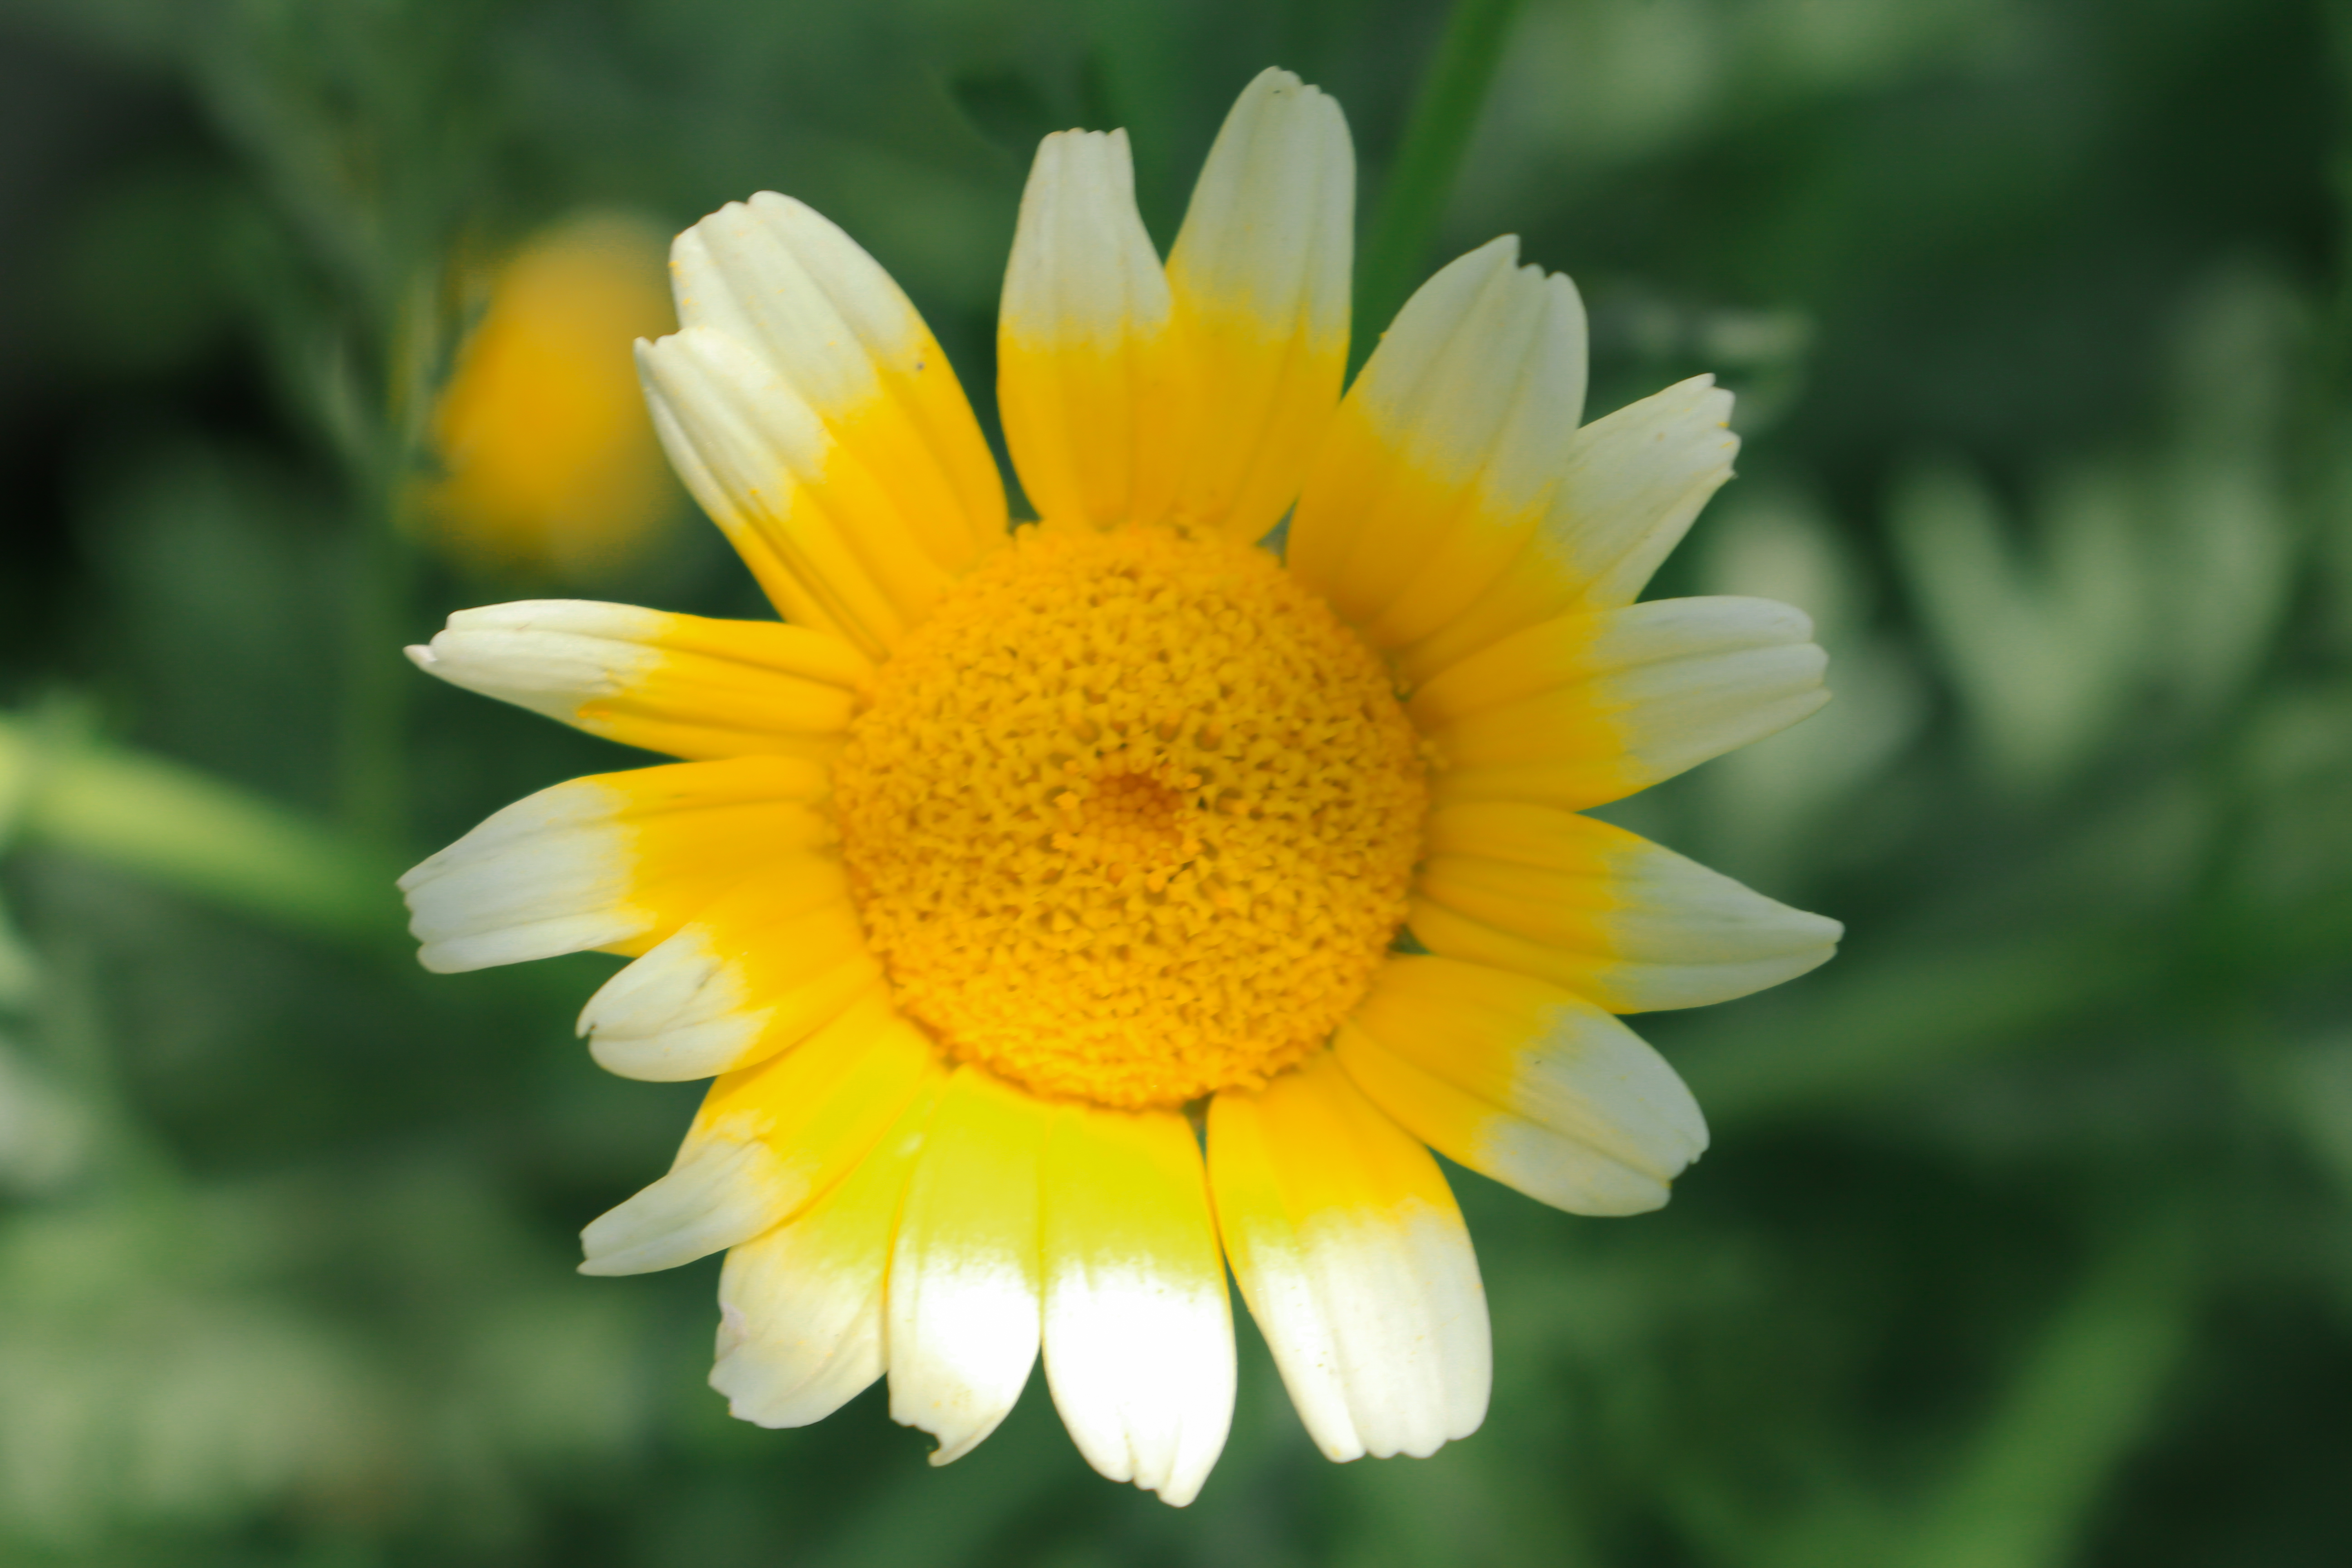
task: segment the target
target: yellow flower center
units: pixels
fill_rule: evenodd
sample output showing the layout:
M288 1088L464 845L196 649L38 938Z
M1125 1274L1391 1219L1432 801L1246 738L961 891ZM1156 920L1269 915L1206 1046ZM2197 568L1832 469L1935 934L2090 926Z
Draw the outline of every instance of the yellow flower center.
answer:
M1377 657L1263 550L1140 525L1106 531L1026 527L948 593L883 667L835 775L844 850L861 918L903 1007L950 1051L1044 1094L1125 1108L1174 1106L1226 1087L1255 1087L1317 1048L1361 995L1402 919L1426 799L1420 743Z

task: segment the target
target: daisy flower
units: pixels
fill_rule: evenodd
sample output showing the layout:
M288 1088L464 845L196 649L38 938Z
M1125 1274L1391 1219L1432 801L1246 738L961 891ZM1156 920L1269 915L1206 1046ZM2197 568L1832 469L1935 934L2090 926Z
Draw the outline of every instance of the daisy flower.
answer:
M673 318L663 287L660 231L622 215L586 212L537 235L500 266L489 280L487 300L435 408L431 434L443 473L424 496L431 542L451 559L474 569L534 572L577 583L610 578L655 543L679 508L631 367L628 342L639 334L665 331Z
M868 255L819 215L772 193L726 207L677 237L672 258L681 331L638 349L645 390L670 458L784 617L728 622L597 603L533 602L458 613L415 659L440 678L682 762L562 783L500 811L404 879L426 967L453 972L591 948L631 956L580 1018L599 1063L643 1079L715 1079L670 1173L585 1228L588 1273L664 1269L725 1248L715 1384L741 1417L777 1427L815 1422L885 1376L893 1417L937 1436L936 1463L967 1453L1011 1410L1037 1359L1077 1447L1103 1475L1190 1501L1225 1441L1235 1384L1228 1265L1312 1437L1331 1458L1428 1453L1480 1425L1492 1375L1487 1313L1468 1236L1433 1151L1554 1206L1599 1215L1654 1209L1707 1136L1689 1091L1617 1014L1708 1004L1776 984L1826 960L1841 931L1582 813L1799 720L1826 700L1804 616L1746 598L1633 600L1730 467L1729 397L1700 376L1580 427L1586 338L1578 293L1498 240L1445 267L1413 296L1344 397L1354 164L1337 104L1274 69L1245 89L1219 134L1164 265L1137 216L1124 133L1061 132L1044 141L1024 195L1000 314L998 405L1015 468L1041 521L1008 528L1004 489L957 378L913 307Z

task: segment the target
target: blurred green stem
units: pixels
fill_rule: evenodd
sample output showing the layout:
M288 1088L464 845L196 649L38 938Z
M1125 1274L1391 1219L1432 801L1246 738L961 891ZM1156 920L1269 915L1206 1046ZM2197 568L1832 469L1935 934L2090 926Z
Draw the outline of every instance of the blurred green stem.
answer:
M411 670L401 651L414 563L403 532L405 484L390 474L383 479L386 493L366 499L367 521L359 531L349 605L345 690L339 740L340 813L343 827L362 841L390 849L404 843L405 825L404 714Z
M432 381L441 357L437 279L414 281L395 306L387 330L381 416L359 448L352 479L365 512L355 548L340 752L341 814L346 830L371 845L396 852L405 845L405 717L412 672L402 654L415 577L414 527Z
M1456 0L1428 73L1421 83L1384 193L1379 204L1357 290L1352 357L1359 364L1414 287L1485 101L1519 0Z
M396 864L289 810L191 768L88 739L68 722L43 722L0 715L0 794L15 799L24 839L49 844L309 935L368 946L386 945L397 936L398 900L391 884Z
M2116 1247L2053 1315L1916 1530L1905 1558L1909 1568L2053 1568L2074 1560L2080 1537L2117 1466L2148 1428L2148 1413L2179 1361L2190 1330L2192 1242L2186 1226L2168 1215Z

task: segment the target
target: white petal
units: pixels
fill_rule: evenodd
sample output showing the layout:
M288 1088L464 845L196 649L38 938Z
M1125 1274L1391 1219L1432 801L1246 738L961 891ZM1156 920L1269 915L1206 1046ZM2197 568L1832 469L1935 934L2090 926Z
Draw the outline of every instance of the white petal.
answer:
M1454 1159L1554 1205L1592 1215L1644 1212L1665 1202L1668 1184L1707 1146L1705 1121L1686 1086L1654 1049L1601 1007L1540 979L1441 957L1401 956L1385 964L1358 1012L1339 1032L1338 1059L1374 1101L1412 1132Z
M1309 342L1347 333L1355 169L1346 122L1336 101L1288 71L1268 67L1244 89L1221 129L1202 168L1167 265L1171 279L1219 307L1244 310L1270 323L1296 324Z
M1646 1160L1638 1164L1586 1141L1507 1110L1383 1046L1362 1028L1344 1023L1335 1037L1335 1053L1359 1087L1382 1109L1449 1158L1554 1208L1591 1216L1622 1216L1654 1212L1668 1204L1672 1184Z
M1790 908L1629 832L1570 811L1517 802L1485 801L1443 805L1430 816L1409 925L1432 952L1544 977L1618 1013L1709 1005L1776 984L1827 961L1843 931L1838 921Z
M926 1093L856 1168L795 1220L733 1248L727 1260L719 1289L722 1318L710 1384L729 1398L731 1414L767 1427L798 1426L822 1419L871 1384L885 1370L885 1285L896 1219L915 1157L921 1148L935 1097Z
M637 686L663 657L656 642L669 616L632 605L560 600L520 602L457 612L428 645L405 650L417 668L459 687L508 701L567 723L573 722L581 703Z
M1048 1112L1044 1103L966 1066L950 1080L908 1189L895 1243L887 1292L887 1331L892 1419L933 1433L941 1445L929 1458L936 1466L961 1457L992 1433L1018 1400L1040 1345L1039 1164Z
M813 629L770 621L716 620L584 600L520 601L457 612L429 644L405 650L419 668L454 685L512 703L623 743L702 760L759 754L792 754L829 762L873 668L847 643Z
M1708 376L1700 374L1623 407L1579 430L1567 456L1561 484L1534 547L1584 584L1580 603L1596 609L1632 603L1717 488L1729 479L1740 441L1727 427L1733 399Z
M1260 1256L1252 1305L1312 1437L1329 1458L1427 1457L1447 1441L1467 1436L1483 1421L1492 1375L1486 1304L1474 1258L1457 1215L1409 1206L1383 1215L1331 1215L1301 1228L1290 1251Z
M1506 237L1456 260L1416 291L1352 386L1300 499L1291 531L1291 565L1380 648L1402 647L1454 621L1522 555L1556 488L1582 407L1587 339L1582 304L1569 279L1517 265L1517 241Z
M1628 747L1652 778L1659 780L1785 728L1819 709L1830 697L1822 686L1827 658L1811 640L1811 622L1793 607L1758 599L1711 598L1656 601L1619 610L1593 652L1601 700L1620 708Z
M845 457L840 476L828 473L841 449L818 412L789 381L748 346L710 328L692 327L637 349L640 370L657 431L682 479L735 544L789 619L844 636L869 656L878 656L904 632L909 612L937 595L947 574L922 552L907 546L903 521L871 496L872 480ZM856 530L841 527L836 492L854 479L861 480Z
M1382 429L1393 430L1405 460L1432 473L1475 471L1504 509L1540 497L1558 479L1561 442L1578 429L1587 374L1584 312L1571 279L1517 263L1517 239L1506 236L1467 254L1432 277L1398 316L1349 393Z
M1044 1184L1044 1360L1054 1399L1077 1447L1101 1475L1156 1492L1176 1507L1192 1500L1223 1448L1232 1416L1236 1369L1229 1300L1197 1141L1181 1112L1125 1113L1066 1105L1060 1110L1047 1147Z
M1250 542L1265 535L1291 506L1339 400L1349 335L1355 170L1346 123L1336 102L1287 72L1269 68L1244 88L1212 147L1167 264L1167 280L1196 393L1188 405L1200 416L1184 458L1174 515Z
M1614 800L1788 726L1828 701L1821 681L1827 662L1801 613L1768 600L1717 597L1652 602L1598 613L1564 615L1529 626L1452 666L1416 690L1408 710L1444 759L1436 786L1442 801L1527 799L1578 810Z
M578 1020L577 1032L589 1038L592 1056L611 1072L648 1081L686 1081L723 1072L755 1045L766 1024L768 1010L756 1006L745 983L713 948L709 932L689 924L614 974L590 999Z
M897 1016L877 991L789 1050L771 1053L752 1068L721 1076L708 1092L669 1173L585 1228L583 1273L615 1274L668 1268L748 1239L782 1222L857 1165L940 1073L935 1049L925 1036Z
M1423 1147L1365 1099L1327 1054L1277 1079L1255 1096L1226 1090L1211 1102L1208 1132L1209 1170L1221 1230L1238 1280L1310 1436L1333 1460L1404 1453L1420 1457L1477 1428L1486 1409L1492 1377L1491 1344L1485 1299L1466 1231L1440 1170Z
M1125 132L1071 132L1051 134L1042 141L1024 196L1001 304L1001 330L1015 342L1059 345L1091 342L1108 346L1166 322L1171 308L1164 271L1134 205L1131 157Z
M714 213L677 237L670 252L682 328L709 328L754 351L817 407L851 407L881 393L876 360L893 361L912 351L925 334L919 316L885 272L835 225L795 200L768 191Z
M1430 629L1420 642L1396 653L1400 673L1417 684L1517 631L1570 611L1603 610L1630 605L1731 470L1739 438L1727 428L1733 399L1704 374L1676 384L1585 426L1559 446L1555 481L1524 552L1452 622Z
M1124 1269L1106 1266L1082 1277L1065 1272L1049 1282L1044 1328L1046 1361L1058 1410L1087 1461L1102 1475L1157 1493L1169 1504L1183 1507L1195 1498L1223 1449L1230 1425L1236 1380L1230 1310L1221 1279L1213 1291L1167 1276L1144 1264Z
M440 973L461 971L646 940L658 940L732 886L824 840L833 830L806 805L825 789L826 773L810 762L784 757L750 757L652 767L569 781L505 807L401 878L424 966Z
M615 819L626 802L599 780L576 780L539 792L502 809L401 879L423 967L436 973L457 973L609 945L643 931L648 918L627 900L632 864Z
M687 1142L670 1173L591 1223L581 1234L586 1258L579 1267L583 1274L614 1276L675 1268L760 1234L807 1197L804 1182L762 1142L711 1138Z
M1126 133L1064 132L1043 140L1025 190L1004 284L999 322L999 404L1007 442L1024 486L1042 518L1106 526L1129 521L1157 521L1166 510L1187 424L1169 283L1135 207Z
M762 193L714 213L679 236L671 251L682 326L716 331L756 353L817 417L856 449L924 550L943 568L959 570L1003 535L1004 512L1001 480L950 367L912 304L882 268L835 225L792 197Z
M835 1016L878 982L880 971L864 943L838 860L810 855L769 869L758 881L708 910L611 978L587 1003L577 1026L600 1065L623 1076L657 1082L713 1076L787 1047Z

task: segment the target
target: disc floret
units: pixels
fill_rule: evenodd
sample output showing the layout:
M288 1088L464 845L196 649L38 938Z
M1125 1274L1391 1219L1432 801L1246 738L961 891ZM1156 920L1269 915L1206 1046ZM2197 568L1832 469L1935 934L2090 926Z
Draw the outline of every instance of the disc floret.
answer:
M1141 526L1103 531L1029 527L956 587L884 666L835 775L843 847L861 918L902 1005L949 1049L1044 1094L1125 1108L1178 1105L1226 1087L1255 1087L1317 1048L1360 998L1402 920L1426 797L1420 746L1381 661L1265 552L1220 538Z

